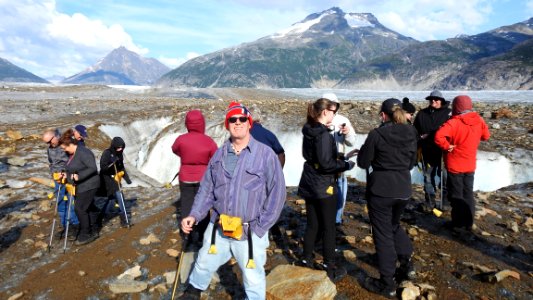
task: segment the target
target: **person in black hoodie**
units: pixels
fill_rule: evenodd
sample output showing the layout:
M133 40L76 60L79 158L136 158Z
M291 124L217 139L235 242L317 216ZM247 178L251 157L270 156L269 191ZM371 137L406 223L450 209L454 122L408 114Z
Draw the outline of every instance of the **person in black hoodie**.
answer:
M442 168L441 163L442 155L442 151L434 142L435 132L451 117L451 110L449 107L449 102L447 102L440 91L434 90L426 98L429 102L429 106L419 111L414 121L414 126L418 132L419 138L418 146L421 153L422 170L424 177L424 185L425 199L428 211L431 211L435 206L436 182L435 180L436 176L440 176ZM445 174L443 174L442 182L446 182Z
M78 145L78 141L74 136L73 130L69 129L63 133L60 139L61 147L69 156L66 166L66 174L62 173L61 177L66 176L67 182L76 186L75 191L75 212L78 218L80 225L80 230L75 245L83 245L93 241L99 236L95 227L98 213L98 209L94 203L94 197L99 187L100 183L94 153L88 148Z
M380 115L382 122L380 127L371 131L360 150L357 159L357 163L360 168L367 169L367 202L375 247L378 261L379 279L369 277L365 282L365 287L369 290L387 297L393 297L396 293L396 283L408 278L412 279L414 272L410 258L413 251L412 244L407 234L400 226L400 217L412 194L410 171L416 163L417 143L417 133L413 126L408 124L400 101L392 98L384 101L381 106ZM396 264L399 259L400 267L396 270Z
M312 267L313 251L318 234L323 234L323 247L324 267L329 278L334 281L339 279L346 274L346 270L341 267L335 265L335 236L336 232L335 225L336 212L337 174L353 168L355 163L351 161L346 161L338 157L338 153L334 139L328 129L336 113L338 104L325 98L321 98L308 105L307 122L302 128L303 138L302 150L305 161L297 193L305 199L307 215L307 221L304 239L303 259L298 263L308 267Z
M99 217L99 224L107 212L109 203L113 200L119 203L121 226L124 227L131 225L131 216L124 205L124 202L119 200L123 197L119 188L119 184L123 177L127 184L132 184L128 174L125 169L123 158L123 152L125 148L125 141L120 137L114 137L109 148L103 151L100 161L100 175L102 179L102 182L105 188L105 196L107 196L107 200L103 207Z

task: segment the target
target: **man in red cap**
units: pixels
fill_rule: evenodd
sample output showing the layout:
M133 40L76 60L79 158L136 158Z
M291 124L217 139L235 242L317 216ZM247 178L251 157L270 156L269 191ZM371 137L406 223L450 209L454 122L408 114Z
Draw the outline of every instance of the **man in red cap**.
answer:
M181 299L200 299L201 291L208 289L213 273L233 256L237 261L241 269L247 299L266 299L266 282L264 266L266 262L266 249L269 244L268 231L278 219L284 204L286 196L285 182L281 165L274 151L268 146L254 139L249 132L253 122L251 114L246 107L239 103L232 102L226 112L225 125L231 137L215 152L200 183L200 188L194 200L190 215L181 221L182 229L186 234L190 233L194 224L206 216L211 211L210 222L203 236L210 237L210 243L204 243L200 250L193 270L189 278L189 285ZM221 222L221 220L231 220L231 222Z
M445 122L441 128L435 133L435 144L444 151L444 161L448 173L447 184L448 198L452 206L451 217L451 227L456 228L464 228L471 231L474 222L475 206L475 201L473 193L474 174L476 167L476 157L477 151L480 141L484 141L489 139L490 133L486 124L482 118L473 110L471 97L465 95L461 95L454 98L452 105L452 118Z

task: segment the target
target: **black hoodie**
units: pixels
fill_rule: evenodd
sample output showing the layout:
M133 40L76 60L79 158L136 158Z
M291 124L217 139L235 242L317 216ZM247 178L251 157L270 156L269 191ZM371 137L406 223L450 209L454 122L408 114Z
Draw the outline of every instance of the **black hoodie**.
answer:
M372 166L372 171L367 178L367 188L371 195L387 198L394 198L407 199L412 195L411 182L411 176L410 171L416 163L417 143L417 133L414 127L408 124L394 124L388 121L380 127L371 131L358 154L357 163L360 168L367 169Z
M123 139L119 137L114 137L109 148L104 150L101 157L100 162L100 176L102 177L104 185L106 192L105 191L106 196L111 196L120 189L113 177L117 172L124 171L124 175L123 177L127 183L131 183L129 176L126 171L124 166L123 159L123 152L125 147L125 143ZM116 151L117 148L122 148L122 151Z
M322 199L330 197L336 193L336 179L337 173L347 170L347 163L343 160L338 159L338 154L335 142L333 137L324 125L319 123L313 125L306 123L302 130L303 136L302 153L305 161L299 185L298 194L303 197L309 199Z

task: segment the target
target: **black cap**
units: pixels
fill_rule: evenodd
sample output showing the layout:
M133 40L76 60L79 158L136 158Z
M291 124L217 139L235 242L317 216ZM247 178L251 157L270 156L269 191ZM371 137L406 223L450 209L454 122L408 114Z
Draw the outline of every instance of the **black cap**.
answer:
M395 109L395 107L401 108L402 106L402 102L401 104L400 100L394 98L390 98L383 101L380 111L381 112L383 112L388 115L392 115Z

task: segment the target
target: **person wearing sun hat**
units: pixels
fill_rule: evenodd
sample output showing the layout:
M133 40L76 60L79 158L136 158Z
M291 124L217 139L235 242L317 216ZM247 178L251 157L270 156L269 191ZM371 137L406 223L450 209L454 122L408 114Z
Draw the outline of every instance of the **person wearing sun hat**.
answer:
M436 205L435 201L437 186L436 181L436 177L442 175L441 181L445 181L445 172L441 172L442 168L441 164L442 156L442 152L434 141L435 134L442 124L450 118L451 114L451 110L449 107L449 102L445 100L442 94L439 90L434 90L425 99L429 101L429 106L419 111L414 120L414 125L418 132L419 138L418 147L421 154L418 161L422 163L422 170L424 178L424 189L426 205L426 211L431 212ZM441 194L445 194L445 191L441 191ZM441 195L441 202L444 198Z
M200 188L194 200L190 215L182 219L181 226L184 233L189 234L197 221L202 219L211 211L210 222L204 234L212 242L203 244L189 279L189 283L182 299L200 299L201 292L207 290L214 272L233 256L240 267L247 299L266 299L266 277L264 268L266 261L266 250L269 245L268 231L277 222L286 199L286 187L282 168L277 156L270 147L256 140L251 136L250 129L253 123L252 115L245 106L237 102L232 102L226 111L224 124L231 136L214 154L200 183ZM235 230L226 228L223 232L221 223L227 225L226 219L230 219L238 224L236 220L240 219L242 225ZM233 235L228 237L228 231L236 233Z

